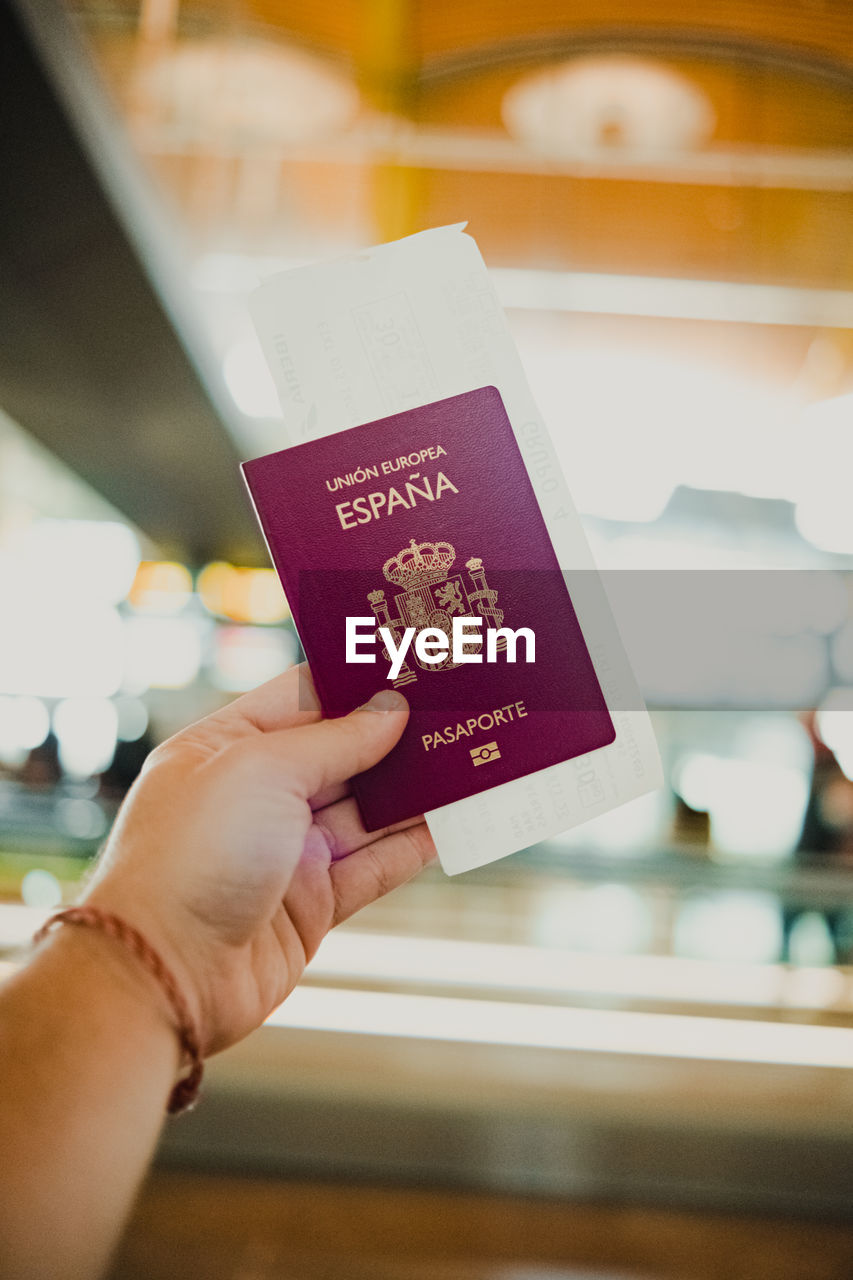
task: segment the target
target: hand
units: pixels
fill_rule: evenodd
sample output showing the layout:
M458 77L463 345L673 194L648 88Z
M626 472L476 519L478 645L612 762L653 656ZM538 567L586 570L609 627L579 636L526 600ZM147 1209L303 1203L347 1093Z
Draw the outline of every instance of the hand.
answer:
M85 899L132 922L157 948L183 988L199 1026L205 1055L224 1049L254 1029L289 994L329 929L417 873L435 854L423 817L370 834L365 830L345 780L379 761L398 741L409 715L406 700L391 689L383 690L365 707L337 720L323 720L307 667L295 668L171 738L153 752L125 801Z

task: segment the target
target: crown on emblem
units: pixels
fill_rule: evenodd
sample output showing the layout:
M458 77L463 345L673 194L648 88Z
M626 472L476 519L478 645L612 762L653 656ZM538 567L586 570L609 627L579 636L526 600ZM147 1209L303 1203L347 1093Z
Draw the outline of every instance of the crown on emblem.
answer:
M443 579L455 560L455 548L447 542L426 542L418 544L412 539L408 547L403 548L397 555L387 560L383 566L383 573L386 579L393 584L407 589L417 586L429 584Z

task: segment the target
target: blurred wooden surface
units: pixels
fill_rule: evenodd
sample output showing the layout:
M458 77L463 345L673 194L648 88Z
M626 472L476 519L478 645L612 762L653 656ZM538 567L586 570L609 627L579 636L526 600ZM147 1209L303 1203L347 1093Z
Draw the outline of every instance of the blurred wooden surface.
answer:
M203 1105L164 1132L159 1158L172 1168L339 1182L454 1187L487 1194L523 1194L563 1200L636 1204L853 1222L853 1074L849 1070L598 1053L269 1027L209 1063Z
M113 1280L180 1280L190 1276L213 1280L494 1280L836 1280L849 1280L853 1270L853 1228L770 1219L568 1203L453 1192L395 1189L159 1172L146 1185L111 1275Z

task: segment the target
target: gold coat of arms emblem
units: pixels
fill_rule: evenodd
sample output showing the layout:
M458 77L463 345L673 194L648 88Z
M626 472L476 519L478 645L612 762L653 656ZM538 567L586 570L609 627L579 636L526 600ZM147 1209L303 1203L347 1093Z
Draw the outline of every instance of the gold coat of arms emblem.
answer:
M498 629L502 624L505 614L497 606L498 593L488 585L482 560L474 556L465 562L466 573L450 574L458 553L450 543L442 541L417 543L412 539L408 546L386 561L382 569L385 579L398 590L390 602L384 589L373 590L367 597L377 621L377 636L379 627L387 627L398 647L406 627L439 629L450 636L454 616L482 618L484 627ZM409 652L410 659L423 670L441 671L457 667L450 653L438 664L423 664L412 648ZM403 662L398 677L392 682L396 688L417 681L417 672L408 660ZM465 652L478 653L483 640L469 640ZM502 636L497 643L498 650L506 649L506 641ZM390 661L388 650L383 645L383 655Z

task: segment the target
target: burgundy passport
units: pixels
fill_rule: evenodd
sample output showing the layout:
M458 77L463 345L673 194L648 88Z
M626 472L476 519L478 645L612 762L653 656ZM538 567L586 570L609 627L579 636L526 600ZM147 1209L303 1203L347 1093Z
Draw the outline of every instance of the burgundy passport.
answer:
M374 830L605 746L615 739L614 728L507 414L497 388L484 387L250 461L242 468L327 717L340 716L365 702L380 688L397 685L410 703L411 716L399 744L381 762L353 779L353 789L367 830ZM480 617L486 630L529 628L535 636L535 661L524 638L517 640L514 662L509 661L512 645L496 634L495 662L487 662L487 643L468 642L464 653L482 657L482 662L421 662L411 645L395 681L389 681L390 659L374 631L387 626L398 646L405 628L439 628L451 637L454 617ZM361 618L359 653L376 658L374 664L346 662L346 617Z

